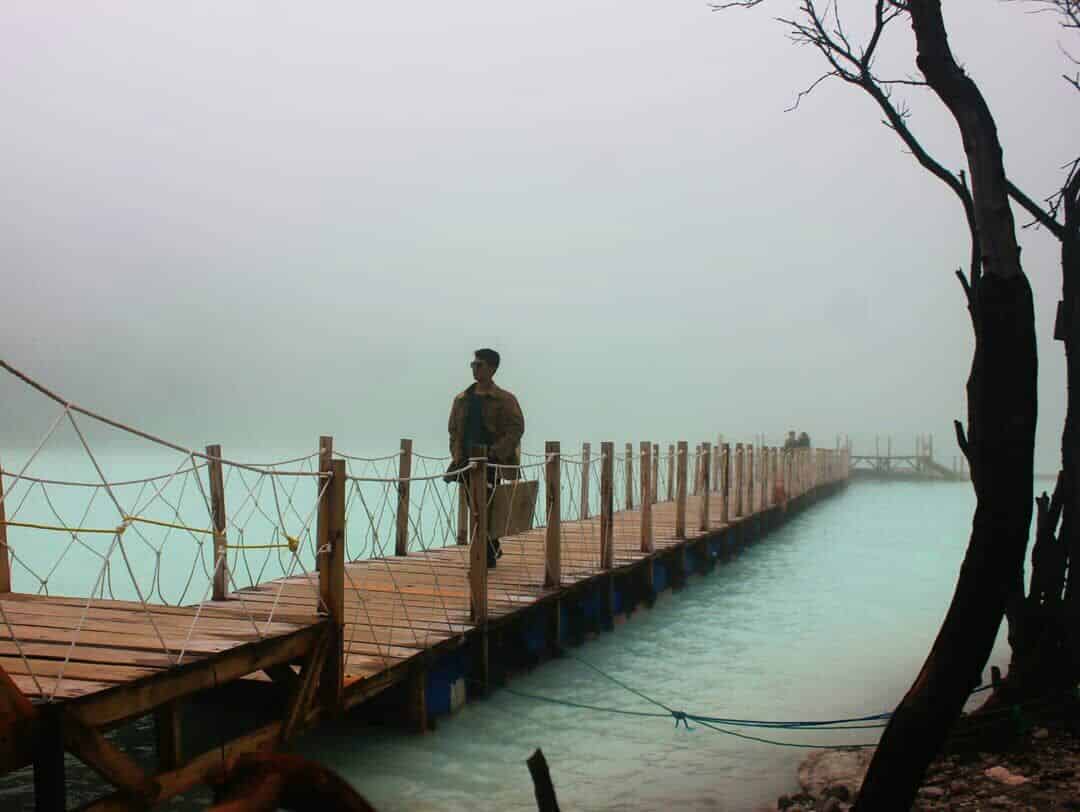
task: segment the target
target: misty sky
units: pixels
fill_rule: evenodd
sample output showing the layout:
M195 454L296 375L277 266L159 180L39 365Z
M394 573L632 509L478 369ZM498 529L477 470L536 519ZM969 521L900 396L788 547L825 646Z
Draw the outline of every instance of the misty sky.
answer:
M191 446L307 449L325 432L355 452L392 450L407 435L422 449L442 451L450 396L466 384L472 349L491 344L504 354L497 381L518 394L527 417L527 449L547 441L742 438L800 427L828 446L839 431L863 439L890 432L903 447L917 431L935 433L939 459L952 461L951 419L962 415L972 333L954 269L967 264L967 233L955 198L903 151L869 98L837 82L825 83L795 112L783 112L823 68L817 53L790 45L774 16L795 12L782 0L752 12L711 12L704 0L554 0L536 4L483 0L439 4L234 2L7 2L0 13L0 356L81 403ZM979 83L996 116L1010 177L1038 200L1053 192L1077 147L1079 98L1063 82L1065 35L1050 17L991 0L948 0L946 12L953 49ZM1025 267L1035 289L1040 349L1039 470L1054 470L1064 404L1063 346L1050 340L1061 278L1056 245L1044 232L1021 232ZM914 89L912 127L948 167L965 166L955 127L932 96ZM0 382L0 447L34 445L46 413L6 380ZM898 79L915 72L911 29L896 23L882 65ZM851 26L868 3L848 2Z

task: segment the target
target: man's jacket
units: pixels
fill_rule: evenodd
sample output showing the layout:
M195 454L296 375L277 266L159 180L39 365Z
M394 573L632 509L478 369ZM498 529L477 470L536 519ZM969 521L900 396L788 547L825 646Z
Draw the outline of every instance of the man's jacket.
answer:
M492 392L477 396L481 405L483 422L492 441L489 447L489 461L503 465L520 466L519 443L524 431L524 418L516 397L510 392L492 384ZM452 458L451 470L461 468L466 464L470 449L464 448L466 422L470 396L475 388L475 383L454 397L449 418L449 445ZM500 479L516 479L520 476L516 468L500 469Z

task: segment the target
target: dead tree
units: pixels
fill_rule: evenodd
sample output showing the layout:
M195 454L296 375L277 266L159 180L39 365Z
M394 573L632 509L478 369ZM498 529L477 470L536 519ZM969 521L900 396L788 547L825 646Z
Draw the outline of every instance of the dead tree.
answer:
M1010 595L1021 578L1031 521L1037 364L1032 294L1020 260L995 121L976 84L957 65L950 50L938 0L876 0L873 31L863 48L854 47L833 2L821 14L812 0L802 0L800 19L784 20L796 42L816 46L832 68L800 95L800 99L825 79L836 77L864 89L884 111L887 123L903 139L921 165L949 187L963 206L970 234L971 252L968 275L959 272L975 334L975 351L968 382L968 431L957 422L957 439L968 460L977 497L969 545L949 610L922 670L896 710L872 762L856 806L863 810L909 809L927 766L940 748L986 664ZM949 173L923 149L908 127L906 111L892 102L891 88L897 84L926 84L952 113L963 140L971 182L969 189L966 173ZM904 15L910 19L915 36L918 65L925 82L883 80L874 74L874 56L888 23ZM762 0L744 0L727 5L754 6Z
M972 275L965 288L975 331L975 353L968 381L968 429L966 437L957 422L957 438L969 461L977 501L972 532L950 608L923 668L892 716L875 753L855 806L859 810L910 809L927 767L941 747L972 689L979 683L1010 595L1021 580L1032 515L1031 491L1033 479L1037 362L1032 293L1020 262L1001 149L993 117L975 82L957 65L949 46L939 0L909 0L905 6L915 34L918 66L928 84L952 114L960 131L969 169L982 273Z

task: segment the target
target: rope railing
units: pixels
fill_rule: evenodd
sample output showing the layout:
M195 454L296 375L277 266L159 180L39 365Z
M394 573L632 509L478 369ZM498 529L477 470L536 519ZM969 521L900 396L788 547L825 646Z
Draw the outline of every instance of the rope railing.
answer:
M243 618L258 640L273 632L281 606L296 607L295 583L307 594L307 611L328 613L349 628L344 642L351 650L362 630L384 662L396 658L395 633L419 646L460 629L464 620L451 609L463 591L476 596L475 544L487 544L476 532L493 518L496 501L505 501L505 525L484 531L505 541L503 567L516 567L514 578L483 577L492 598L514 606L522 585L547 588L615 566L629 554L651 553L654 529L646 519L655 504L676 501L682 511L682 532L698 529L697 516L685 516L686 497L723 500L725 517L739 518L770 506L774 490L787 500L847 472L845 456L816 451L769 454L748 445L733 452L706 444L587 444L570 452L551 442L543 452L522 451L519 465L473 458L448 471L450 457L420 453L406 440L396 453L369 456L340 452L321 439L319 450L262 463L226 458L217 445L199 452L79 407L0 361L0 367L60 407L37 445L15 472L0 469L0 618L19 649L19 607L3 601L4 592L71 596L82 606L57 677L39 680L46 696L56 697L72 654L83 641L96 601L130 601L170 664L183 663L206 625L227 605L233 618ZM85 425L88 421L150 444L163 471L146 476L117 475L117 456L103 455ZM49 476L43 451L57 434L68 429L78 441L74 451L94 477ZM331 563L333 547L323 510L338 487L344 567ZM403 584L421 575L431 586L431 610L418 617L404 596ZM392 592L388 634L370 611L371 586L386 583ZM191 607L190 623L161 625L156 607ZM482 485L481 518L468 492L482 474L499 487ZM334 589L347 594L338 609L325 598ZM487 618L473 608L472 623Z

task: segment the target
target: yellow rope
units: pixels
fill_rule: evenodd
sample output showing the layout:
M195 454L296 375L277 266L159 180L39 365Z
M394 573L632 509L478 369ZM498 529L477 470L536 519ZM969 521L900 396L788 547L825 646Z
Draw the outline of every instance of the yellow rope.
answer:
M138 516L124 516L125 522L136 522L153 525L161 527L186 531L197 534L209 535L213 535L214 531L212 529L200 528L195 528L179 524L156 520Z
M70 528L61 526L36 523L4 520L0 521L0 525L33 529L63 532L73 534L123 534L129 523L136 522L207 535L214 535L214 530L188 527L183 525L135 516L124 516L124 524L114 528L94 528L74 527ZM298 538L284 533L287 540L285 544L265 544L259 545L227 544L223 545L235 549L289 549L292 553L298 550L300 542Z
M35 523L4 520L1 524L7 526L72 533L91 534L108 534L113 535L123 532L123 525L117 528L73 528Z
M261 549L288 549L293 552L296 552L299 546L299 539L295 537L285 534L287 539L287 544L259 544L255 545L243 544L226 544L226 546L232 549L250 549L254 550Z

